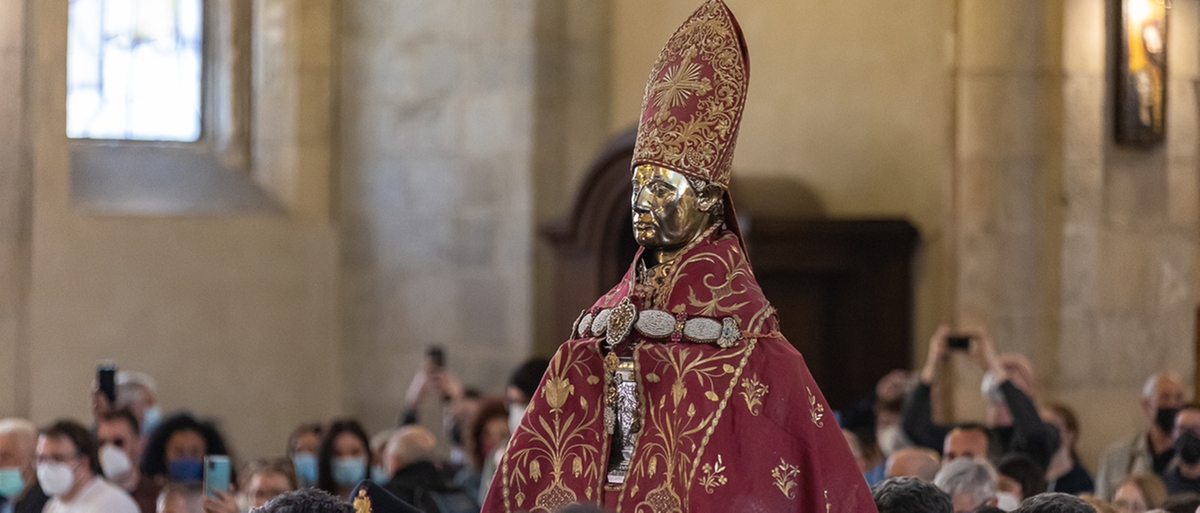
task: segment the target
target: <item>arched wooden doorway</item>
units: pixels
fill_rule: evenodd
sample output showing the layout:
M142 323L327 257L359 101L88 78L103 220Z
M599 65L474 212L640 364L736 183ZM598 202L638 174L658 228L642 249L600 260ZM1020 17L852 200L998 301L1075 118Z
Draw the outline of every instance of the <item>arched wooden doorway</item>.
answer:
M750 209L752 202L738 203L750 259L761 287L778 311L784 336L804 355L812 373L834 409L847 408L858 396L872 391L877 380L892 369L911 366L912 302L911 256L919 237L915 228L904 219L837 220L781 214L769 208ZM577 193L569 217L543 227L541 233L553 246L556 263L554 319L565 337L577 316L619 280L630 264L637 247L631 233L630 194L630 167L637 130L631 129L614 136L595 159ZM734 197L799 202L796 191L781 199L779 182L734 182Z

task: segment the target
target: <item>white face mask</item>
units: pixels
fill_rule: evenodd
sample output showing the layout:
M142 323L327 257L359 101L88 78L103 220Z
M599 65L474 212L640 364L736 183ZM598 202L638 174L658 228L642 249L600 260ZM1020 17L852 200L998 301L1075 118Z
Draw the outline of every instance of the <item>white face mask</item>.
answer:
M1013 494L1006 492L999 492L997 495L997 507L1002 510L1009 512L1017 510L1020 506L1020 500Z
M99 452L99 459L104 476L111 480L118 479L127 475L132 468L132 464L129 458L124 451L111 444L105 444Z
M74 483L74 473L71 465L64 463L39 463L36 471L40 486L45 493L52 497L58 497L67 493L71 488Z
M901 447L903 443L900 434L900 430L899 426L890 426L878 430L876 434L878 446L883 453L885 457L889 456Z
M509 406L509 423L510 433L515 435L516 431L519 426L525 412L526 406L522 405L513 404Z

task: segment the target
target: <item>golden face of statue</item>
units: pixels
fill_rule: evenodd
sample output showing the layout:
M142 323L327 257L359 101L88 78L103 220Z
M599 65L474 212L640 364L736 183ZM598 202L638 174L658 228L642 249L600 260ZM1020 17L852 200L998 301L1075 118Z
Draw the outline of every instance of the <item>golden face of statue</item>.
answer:
M631 201L633 214L633 230L636 241L643 247L659 250L670 250L682 247L698 236L709 226L711 209L720 199L720 187L708 187L703 191L696 191L683 174L659 166L644 164L635 168Z

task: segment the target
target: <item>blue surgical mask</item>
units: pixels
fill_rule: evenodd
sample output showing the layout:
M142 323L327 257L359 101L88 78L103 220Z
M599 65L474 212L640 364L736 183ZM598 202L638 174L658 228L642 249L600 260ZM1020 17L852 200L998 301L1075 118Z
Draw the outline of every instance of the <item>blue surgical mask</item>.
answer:
M292 459L295 471L302 487L312 486L316 483L317 479L318 464L317 459L313 454L307 453L299 453L292 456Z
M20 469L13 467L7 467L5 468L0 468L0 496L10 499L21 493L24 489L25 485Z
M383 485L387 483L390 479L387 470L381 465L373 465L371 469L371 481L376 484Z
M332 472L334 481L339 485L348 487L356 485L366 477L366 459L362 457L352 457L350 458L334 458L333 463Z
M203 478L203 464L201 460L197 459L183 459L168 462L168 476L171 481L176 482L198 481Z
M152 432L160 424L162 416L161 408L156 405L143 410L143 419L141 428L143 435L147 435Z

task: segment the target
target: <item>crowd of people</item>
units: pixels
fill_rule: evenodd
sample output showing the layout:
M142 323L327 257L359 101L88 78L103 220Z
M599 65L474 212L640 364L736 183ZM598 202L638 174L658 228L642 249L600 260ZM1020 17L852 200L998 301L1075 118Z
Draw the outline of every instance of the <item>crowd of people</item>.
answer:
M478 511L503 451L549 363L536 358L516 368L503 395L489 396L468 388L443 367L430 360L411 382L396 428L372 434L350 417L299 426L289 435L280 457L250 461L233 468L229 489L206 492L202 486L205 456L230 455L230 447L215 423L185 411L164 416L158 404L153 379L137 371L117 374L114 401L94 390L92 425L64 419L39 428L23 419L0 419L0 513L238 513L265 506L273 499L287 496L289 503L335 500L345 505L355 486L367 479L422 511L444 513ZM1094 479L1081 462L1076 447L1081 432L1078 417L1068 404L1039 401L1037 376L1027 358L1014 354L997 354L987 332L971 333L966 347L951 347L949 330L942 326L931 339L927 361L917 373L899 369L882 378L874 391L838 415L843 432L881 512L1096 511L1100 513L1200 512L1200 404L1185 404L1182 379L1172 371L1160 371L1145 381L1140 406L1146 420L1145 429L1114 444L1101 458ZM946 367L956 353L973 362L985 373L979 388L987 406L984 422L943 425L934 421L934 386L947 386ZM444 418L422 420L420 404L438 404Z
M1018 354L997 354L986 331L967 334L968 344L951 348L949 328L941 327L930 340L928 359L917 374L897 370L880 381L875 390L843 415L843 430L881 512L899 512L1096 511L1100 513L1200 512L1200 404L1185 404L1183 383L1177 373L1165 369L1147 378L1139 402L1146 422L1144 429L1112 444L1101 458L1094 478L1080 461L1077 449L1081 425L1073 409L1065 403L1039 402L1037 377L1029 360ZM941 425L934 422L932 388L946 381L945 367L956 352L977 364L984 373L980 388L987 409L984 422Z
M93 391L93 417L91 426L67 418L39 428L25 419L0 419L0 513L238 513L250 511L293 511L288 504L349 504L347 499L359 482L372 481L401 500L425 512L444 513L478 512L499 455L550 363L544 359L532 359L516 369L504 396L488 397L462 386L459 380L439 365L428 363L413 380L398 427L369 436L360 422L349 417L298 426L279 447L286 449L279 457L252 460L230 469L229 489L205 490L205 457L224 456L237 462L217 424L184 410L164 417L156 399L154 379L140 372L118 372L113 400L99 390ZM432 400L445 406L444 433L435 433L418 423L419 403ZM286 498L277 509L266 508L269 501Z

